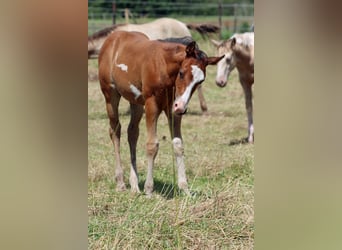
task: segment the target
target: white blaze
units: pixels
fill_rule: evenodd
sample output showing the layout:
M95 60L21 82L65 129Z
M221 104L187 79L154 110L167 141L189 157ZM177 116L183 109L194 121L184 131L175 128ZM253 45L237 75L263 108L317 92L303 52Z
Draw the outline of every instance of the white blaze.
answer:
M191 65L192 69L193 80L192 81L186 88L186 89L183 94L179 97L178 96L177 100L182 100L185 104L185 105L184 109L188 103L189 102L192 91L192 90L196 85L198 83L204 80L204 73L199 67L195 65Z

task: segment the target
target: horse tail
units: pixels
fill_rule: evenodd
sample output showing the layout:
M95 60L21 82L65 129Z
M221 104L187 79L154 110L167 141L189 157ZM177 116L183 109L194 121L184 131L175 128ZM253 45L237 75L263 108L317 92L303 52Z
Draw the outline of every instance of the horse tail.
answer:
M215 33L215 34L219 32L220 28L218 26L210 24L198 24L200 25L194 24L186 24L188 29L193 30L194 30L200 33L203 38L205 38L210 33Z
M98 51L95 47L95 44L97 40L107 36L120 26L122 26L122 24L116 24L118 25L113 25L109 27L107 27L96 32L89 36L88 37L88 59L93 58L97 58L98 56ZM102 46L101 44L100 46Z

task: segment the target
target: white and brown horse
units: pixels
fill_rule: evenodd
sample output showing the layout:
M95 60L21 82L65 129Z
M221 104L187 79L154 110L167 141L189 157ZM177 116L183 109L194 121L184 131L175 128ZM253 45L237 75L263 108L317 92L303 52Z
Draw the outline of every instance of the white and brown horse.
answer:
M149 39L153 40L170 38L174 38L187 37L191 36L189 29L198 31L202 35L209 33L216 33L220 30L217 26L209 24L202 24L198 25L190 24L186 24L175 19L171 18L160 18L151 22L142 24L120 24L116 25L100 30L92 35L88 37L88 59L97 58L100 50L104 42L111 33L115 31L135 31L144 33ZM201 86L199 86L198 91L198 95L201 109L204 113L208 110Z
M252 95L252 86L254 83L254 32L246 32L248 33L236 34L229 39L225 41L219 41L211 40L217 49L217 55L224 55L224 60L221 60L217 65L216 84L220 87L226 86L229 76L231 72L234 68L237 68L240 82L244 92L245 100L248 122L248 136L247 140L251 143L254 142L253 108Z
M134 32L117 31L112 33L104 43L99 55L99 78L102 91L104 95L110 124L109 134L114 145L116 160L115 178L118 190L126 190L124 180L123 169L120 156L120 142L121 128L118 109L120 98L123 97L130 102L131 119L127 130L131 156L131 167L129 180L132 192L139 192L136 159L136 147L139 134L139 125L145 108L147 135L146 149L147 153L147 175L144 188L147 195L151 195L153 190L153 176L152 176L154 161L158 151L157 122L159 116L163 110L168 118L178 171L178 187L188 193L189 191L185 171L183 156L184 151L181 133L181 120L192 94L200 83L205 79L207 65L215 65L222 57L207 57L205 53L199 50L195 42L191 42L186 46L181 44L157 41L151 41L144 33Z

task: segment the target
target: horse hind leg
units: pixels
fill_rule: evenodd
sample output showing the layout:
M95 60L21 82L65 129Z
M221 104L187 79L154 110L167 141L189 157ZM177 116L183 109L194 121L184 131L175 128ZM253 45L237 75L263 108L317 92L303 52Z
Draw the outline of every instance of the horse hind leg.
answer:
M121 125L119 119L119 115L118 108L121 96L120 95L116 90L112 90L109 102L107 100L106 105L107 111L110 122L109 134L114 146L115 155L116 161L115 173L116 189L118 191L122 191L126 190L126 187L124 181L124 177L122 165L121 161L120 150L121 127Z
M202 85L199 85L197 89L198 95L199 100L201 109L204 114L206 114L208 110L205 98L204 97L203 92Z
M127 130L129 146L130 147L131 169L129 182L130 180L131 191L135 193L140 193L139 187L138 184L138 175L136 161L136 147L139 135L139 124L143 115L143 106L134 104L130 104L131 119Z

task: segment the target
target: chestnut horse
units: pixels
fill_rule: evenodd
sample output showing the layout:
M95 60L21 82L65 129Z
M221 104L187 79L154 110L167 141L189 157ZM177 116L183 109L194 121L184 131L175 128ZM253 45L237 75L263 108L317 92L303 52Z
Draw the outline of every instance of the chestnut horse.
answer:
M157 121L160 114L163 110L168 118L178 173L178 187L189 194L183 157L183 145L181 133L181 115L185 113L190 99L197 86L204 81L206 74L206 66L215 64L224 57L207 57L205 53L198 49L196 42L191 42L186 46L182 44L149 40L145 34L137 32L114 31L103 44L99 57L99 78L102 91L104 95L110 124L109 134L114 146L116 158L116 164L115 177L117 190L126 190L120 154L120 141L121 129L118 108L121 95L130 102L131 118L127 131L130 150L131 167L129 180L132 192L140 192L138 185L138 176L136 162L136 147L139 134L139 125L145 108L147 135L146 149L147 153L147 175L144 187L145 192L149 197L152 193L154 184L152 175L154 160L158 152Z
M248 142L253 143L254 141L253 110L252 95L252 86L254 83L254 32L247 32L240 34L236 34L226 41L220 42L213 40L211 40L216 47L218 55L224 55L224 60L221 60L217 65L217 69L216 84L220 87L225 87L227 83L230 74L232 70L236 67L238 71L239 77L240 82L244 92L246 109L247 113L248 123Z
M92 35L88 37L88 59L97 58L100 50L103 44L106 39L112 32L117 31L134 31L141 32L148 36L152 40L171 38L178 38L187 36L191 36L190 30L195 30L203 36L209 33L216 33L219 31L219 27L209 24L186 24L175 19L171 18L160 18L150 22L142 24L122 24L114 25L110 27L100 30ZM198 90L198 94L201 110L206 113L208 109L201 86L199 86Z

